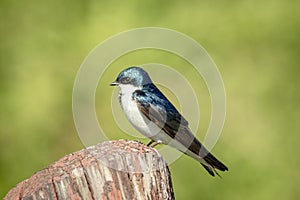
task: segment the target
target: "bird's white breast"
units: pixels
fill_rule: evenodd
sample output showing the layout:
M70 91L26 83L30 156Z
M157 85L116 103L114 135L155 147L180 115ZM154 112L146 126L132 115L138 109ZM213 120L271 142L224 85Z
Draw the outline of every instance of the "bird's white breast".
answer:
M155 137L156 134L160 132L161 129L145 117L143 115L139 110L137 103L132 97L133 92L137 91L135 90L140 90L140 88L129 84L123 85L119 84L120 88L121 89L119 94L120 96L120 103L122 108L131 124L139 131L144 135L147 137L151 138Z

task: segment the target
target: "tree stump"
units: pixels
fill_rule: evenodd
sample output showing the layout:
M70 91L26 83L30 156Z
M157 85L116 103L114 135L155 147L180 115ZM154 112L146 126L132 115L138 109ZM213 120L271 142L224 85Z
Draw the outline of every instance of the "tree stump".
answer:
M104 199L106 200L111 199L174 199L174 196L169 169L161 155L154 149L146 146L139 142L133 141L120 140L116 141L107 141L80 151L68 155L46 168L36 173L28 179L20 183L14 188L8 192L4 199L9 200L24 199L22 200L53 199L89 199L93 200Z

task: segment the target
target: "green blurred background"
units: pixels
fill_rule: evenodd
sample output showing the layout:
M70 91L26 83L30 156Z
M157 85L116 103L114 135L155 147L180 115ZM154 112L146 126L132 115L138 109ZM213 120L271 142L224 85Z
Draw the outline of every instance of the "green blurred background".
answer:
M262 1L174 1L112 1L102 2L94 0L82 1L38 1L34 0L22 1L0 0L1 37L0 54L0 177L0 197L19 182L29 177L35 172L47 166L67 154L84 148L76 132L72 116L72 89L76 74L83 60L94 47L112 35L132 28L148 26L156 26L174 29L189 35L200 43L210 54L218 66L225 84L227 95L227 118L223 133L213 152L229 166L229 172L223 174L223 179L210 177L196 161L184 156L170 166L176 199L298 199L300 174L298 168L300 161L296 148L299 144L299 119L300 107L299 78L300 26L299 1L268 0ZM169 53L147 50L124 56L116 61L100 82L101 91L96 94L98 118L105 118L104 129L112 134L110 139L128 138L115 124L108 105L113 89L105 86L113 79L121 69L132 64L154 62L168 64L188 76L193 73L186 62ZM210 115L208 95L204 84L195 88L204 94L197 94L202 101L203 121L200 132L206 130ZM203 138L203 133L199 133L199 138ZM102 97L109 100L101 101Z

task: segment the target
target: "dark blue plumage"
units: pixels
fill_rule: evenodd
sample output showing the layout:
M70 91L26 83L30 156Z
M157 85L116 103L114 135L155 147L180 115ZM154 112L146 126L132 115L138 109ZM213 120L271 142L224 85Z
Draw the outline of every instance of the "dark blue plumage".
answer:
M138 90L133 93L132 98L145 107L149 107L149 105L152 105L156 107L159 111L168 113L168 115L170 119L175 118L180 121L181 120L182 120L182 124L187 126L189 124L188 123L181 115L173 105L161 92L154 84L150 83L150 84L143 85L142 89Z

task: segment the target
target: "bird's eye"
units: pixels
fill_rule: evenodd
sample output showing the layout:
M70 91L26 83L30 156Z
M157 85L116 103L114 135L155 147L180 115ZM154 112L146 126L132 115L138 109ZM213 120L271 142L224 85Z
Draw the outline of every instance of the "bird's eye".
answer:
M128 77L124 77L123 79L122 77L122 82L125 83L129 83L130 82L130 78Z

